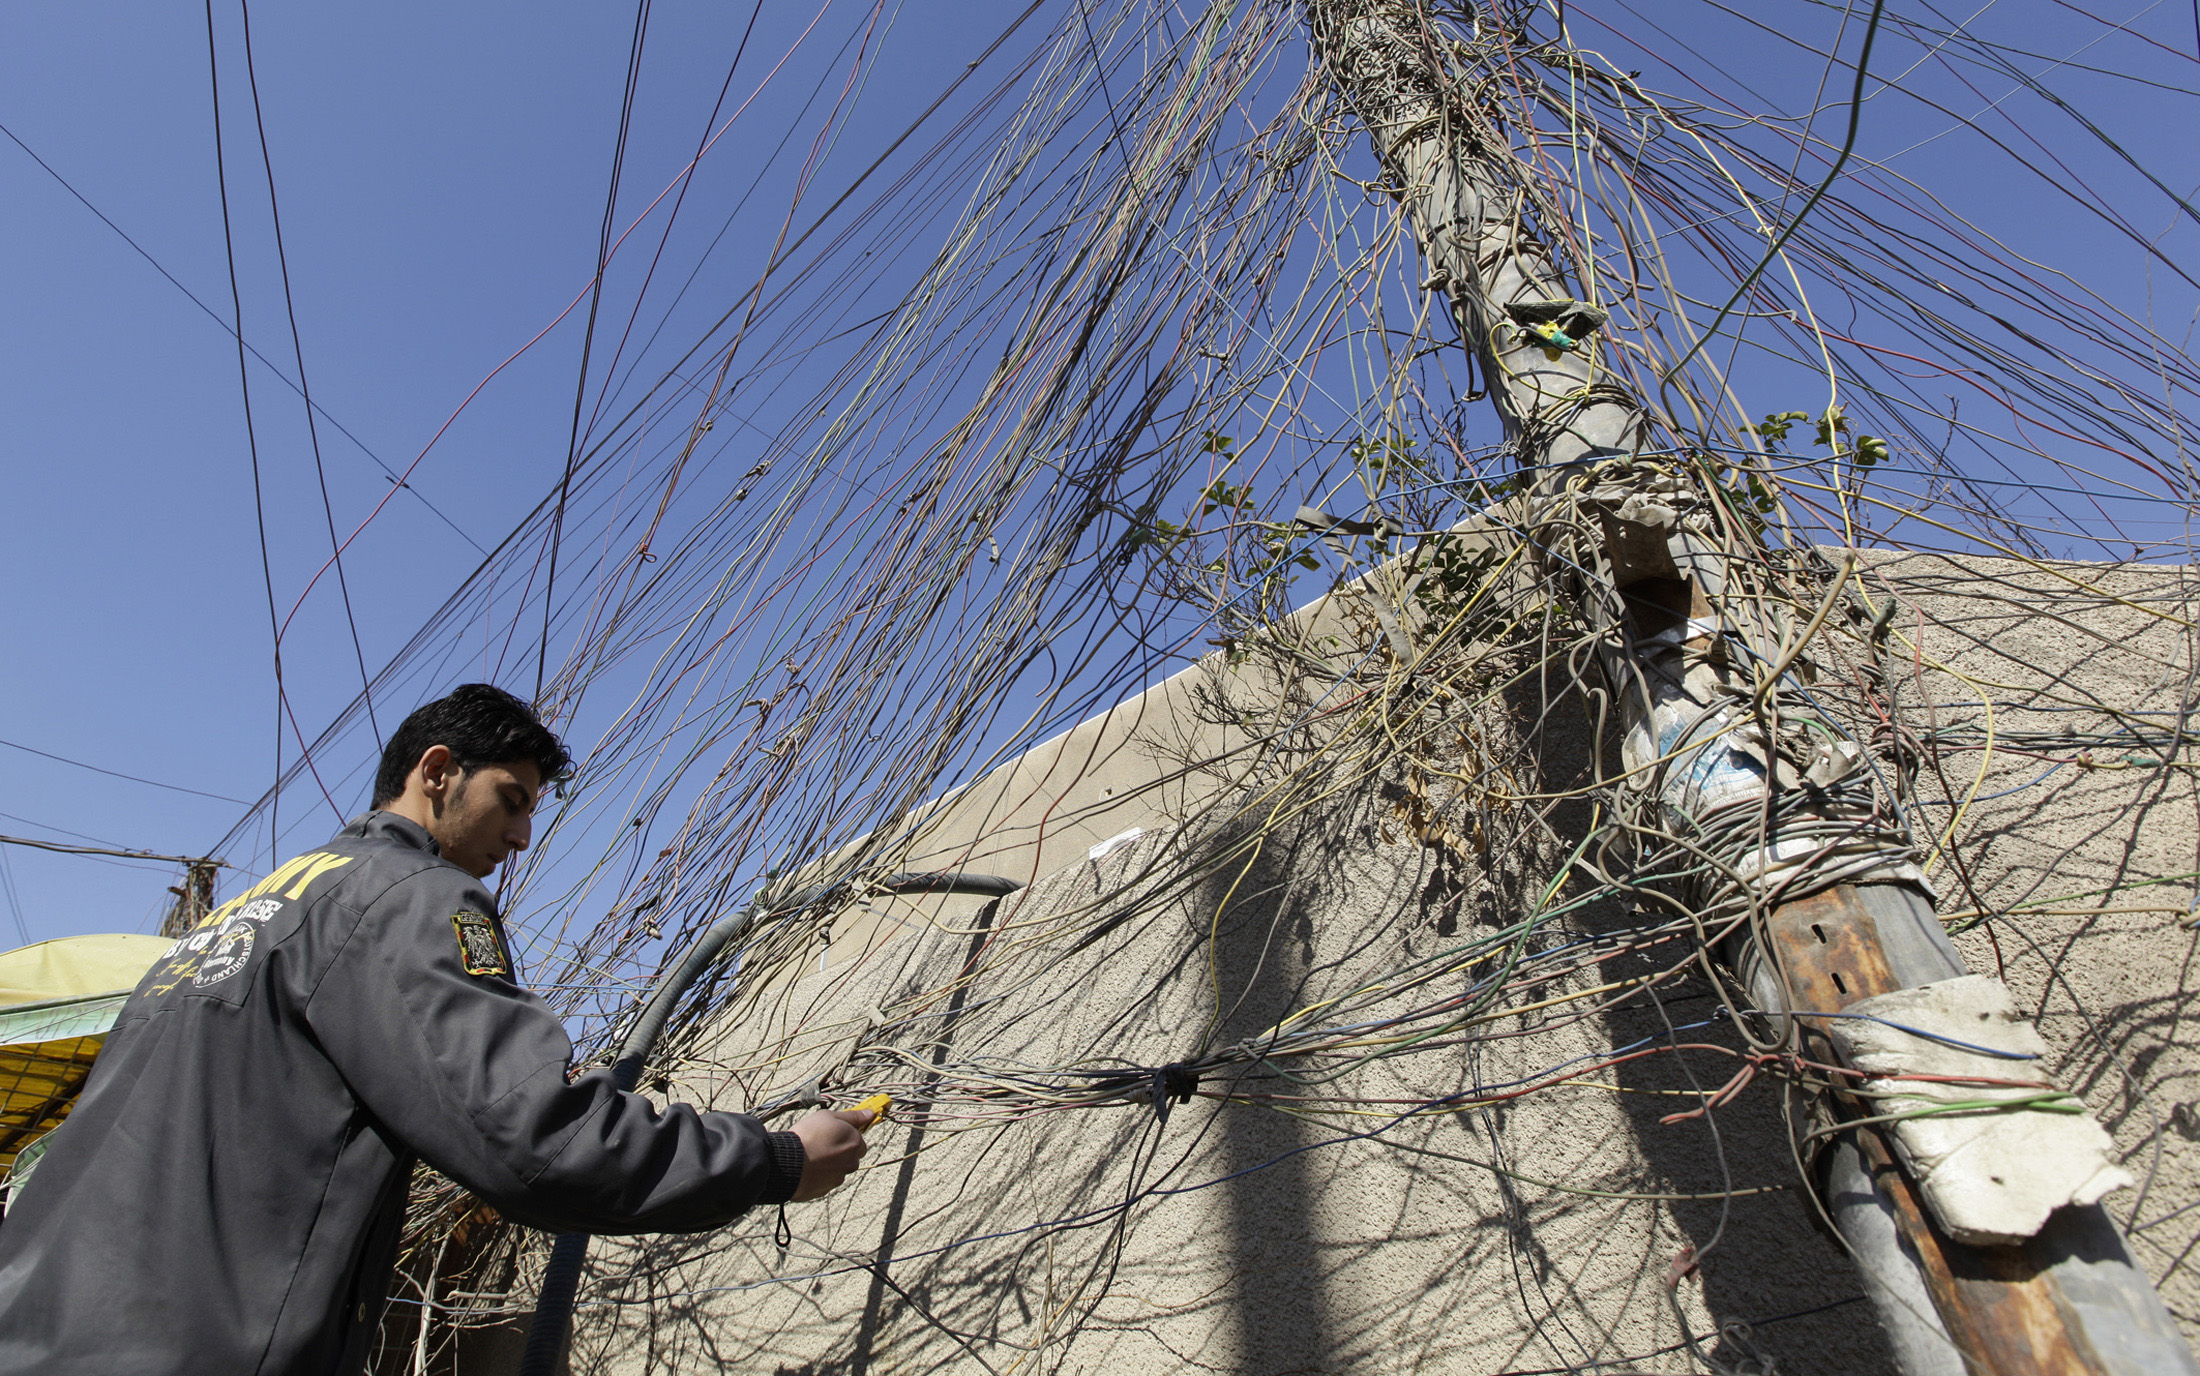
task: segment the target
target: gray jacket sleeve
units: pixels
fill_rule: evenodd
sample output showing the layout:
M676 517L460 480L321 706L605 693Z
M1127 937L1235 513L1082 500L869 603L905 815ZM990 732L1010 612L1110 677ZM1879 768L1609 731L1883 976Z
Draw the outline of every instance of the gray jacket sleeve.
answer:
M793 1133L770 1133L753 1117L673 1105L661 1111L643 1095L619 1091L605 1069L567 1081L572 1044L557 1018L510 977L509 958L483 960L481 943L463 947L459 921L470 915L475 936L495 908L485 889L451 866L435 866L390 885L353 910L332 894L327 937L336 950L306 999L306 1022L358 1099L390 1136L518 1222L547 1229L605 1234L697 1231L723 1225L754 1205L784 1202L799 1185L804 1151Z

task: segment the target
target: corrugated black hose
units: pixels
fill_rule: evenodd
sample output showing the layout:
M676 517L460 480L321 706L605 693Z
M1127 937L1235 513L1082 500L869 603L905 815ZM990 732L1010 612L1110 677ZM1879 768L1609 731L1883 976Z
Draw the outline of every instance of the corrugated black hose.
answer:
M639 1083L641 1070L671 1014L687 991L735 942L761 920L806 909L846 886L829 885L800 890L765 909L753 904L713 925L690 949L677 968L658 987L622 1044L611 1070L620 1090L632 1090ZM557 1236L543 1276L540 1296L519 1369L519 1376L551 1376L567 1336L578 1282L591 1235L576 1231ZM894 893L951 893L1003 897L1023 887L1005 878L952 871L895 873L876 883L875 888Z

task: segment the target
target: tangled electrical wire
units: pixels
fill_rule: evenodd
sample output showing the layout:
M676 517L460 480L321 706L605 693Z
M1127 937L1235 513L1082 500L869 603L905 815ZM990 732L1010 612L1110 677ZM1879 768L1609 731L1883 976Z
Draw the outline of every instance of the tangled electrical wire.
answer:
M1795 1181L1774 1091L1829 1084L1721 961L1772 899L1907 867L2001 971L2029 969L2082 1093L2160 1157L2193 1134L2164 1118L2179 1031L2123 1027L2058 962L2107 913L2160 930L2200 868L2103 861L2120 822L2188 798L2195 655L2183 573L2072 560L2190 560L2193 356L2113 295L2037 265L1854 144L1865 97L1928 104L2188 287L2180 260L2057 155L1947 107L1948 90L1993 78L2137 167L2016 51L1922 5L1874 7L1825 51L1781 49L1820 67L1847 137L1766 106L1662 17L1619 5L1066 4L1024 10L923 119L822 209L816 179L875 65L883 7L839 9L843 44L815 66L823 122L786 129L792 180L757 177L676 294L640 295L559 481L370 686L385 699L546 662L541 701L582 749L583 769L503 893L536 987L591 1058L608 1054L659 972L726 911L796 882L860 898L793 907L749 936L672 1021L651 1082L721 1106L773 1113L889 1091L904 1119L883 1243L838 1213L774 1246L666 1241L611 1254L579 1341L855 1354L867 1370L888 1327L938 1360L1009 1370L1184 1323L1231 1272L1199 1268L1182 1198L1255 1176L1307 1196L1342 1187L1339 1159L1378 1160L1471 1218L1512 1285L1517 1325L1460 1337L1493 1369L1605 1370L1671 1349L1723 1371L1771 1371L1776 1336L1723 1316L1840 1303L1792 1276L1764 1282L1764 1305L1713 1291L1717 1250L1763 1257ZM1022 892L976 912L863 892L864 879L917 863L940 799L1187 665L1189 711L1229 748L1156 760L1147 834L1090 862L1023 848ZM1546 249L1580 311L1459 336L1395 178L1307 42L1383 10L1408 16L1398 35L1449 120L1503 168L1504 222ZM1647 745L1610 659L1629 608L1595 553L1610 538L1608 489L1659 497L1725 551L1710 628L1663 646L1675 683L1712 662L1738 690ZM428 1177L416 1191L392 1352L523 1310L534 1242ZM1420 1353L1481 1303L1463 1288L1363 1309L1323 1342ZM1585 358L1587 380L1502 434L1481 418L1487 362ZM1322 1211L1292 1227L1397 1261L1427 1294L1443 1272L1390 1196L1381 1229ZM1628 453L1539 468L1550 435L1623 403L1649 418ZM2048 801L2107 812L2040 861L1994 831ZM1686 748L1716 738L1783 787L1725 806ZM785 200L761 262L712 257L765 185ZM1552 1266L1662 1229L1692 1234L1685 1263L1660 1256ZM356 746L365 698L313 741L276 792ZM860 1325L810 1311L802 1287L841 1275L868 1289ZM2085 636L2136 667L2106 693L2075 677ZM2015 657L1979 619L2069 628ZM1727 1140L1750 1135L1779 1156L1746 1166ZM1037 1275L1035 1298L984 1276ZM2152 42L2105 25L2093 44Z

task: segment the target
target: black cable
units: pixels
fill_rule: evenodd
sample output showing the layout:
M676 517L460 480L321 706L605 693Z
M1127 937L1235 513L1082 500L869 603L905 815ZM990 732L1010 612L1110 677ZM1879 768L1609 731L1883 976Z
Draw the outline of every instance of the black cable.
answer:
M1566 1367L1526 1369L1508 1367L1494 1376L1582 1376L1586 1373L1599 1373L1603 1376L1634 1376L1634 1373L1612 1369L1680 1351L1689 1345L1684 1343L1675 1343L1630 1356ZM1750 1328L1760 1328L1864 1302L1865 1296L1855 1295L1846 1298L1748 1323Z
M622 1043L610 1070L621 1091L633 1090L661 1031L682 998L734 943L760 922L794 915L848 888L845 884L827 884L800 889L767 905L755 901L715 924L694 943L670 975L658 984ZM518 1376L550 1376L565 1343L577 1282L589 1245L589 1233L571 1232L556 1236ZM1022 888L1018 882L1001 877L940 871L897 873L878 882L877 888L904 893L961 893L999 898Z
M161 782L104 768L0 738L0 745L19 750L51 760L105 775L158 788L251 807L246 800Z
M548 567L544 590L544 613L534 696L538 703L542 693L554 603L553 594L565 512L578 448L581 420L593 341L615 222L616 209L651 1L639 0L607 193L599 236L599 250L580 362L568 448L549 540Z
M0 131L66 191L97 218L226 333L234 339L304 401L322 419L330 424L381 469L389 480L400 485L463 540L483 554L488 553L468 533L408 483L368 445L318 403L310 398L299 384L272 362L171 272L8 127L0 123Z
M658 246L644 275L625 329L598 391L583 438L593 437L596 423L617 379L617 369L647 293L688 195L695 182L695 174L709 146L732 81L738 71L762 8L763 0L755 0L750 17L709 115L704 122L695 152L680 177L680 191L666 217Z
M272 226L287 317L293 344L300 394L305 403L305 416L337 581L361 680L370 726L379 753L382 741L371 698L372 691L342 559L342 546L336 530L306 370L288 270L273 171L256 80L246 0L239 0L244 54L257 136L267 181Z
M789 258L888 160L930 117L972 75L1044 4L1046 0L1032 0L1031 4L1014 19L962 73L881 152L815 220L776 256L775 263Z
M21 942L25 946L32 944L31 936L22 912L22 908L5 849L0 849L0 885L4 885L10 908Z
M256 435L252 417L248 373L242 333L241 296L238 281L226 181L219 101L219 83L212 0L205 0L205 10L218 189L223 223L226 262L235 318L239 373L255 503L255 511L264 583L270 616L272 652L276 694L274 746L274 766L277 784L269 799L270 840L279 835L278 818L280 781L282 776L282 732L284 692L281 652L281 629L273 590Z
M1850 156L1860 129L1861 107L1872 48L1883 16L1885 0L1874 0L1874 5L1862 44L1850 106L1850 116L1846 137L1829 171L1763 256L1745 277L1708 326L1701 331L1695 344L1663 376L1668 381L1674 379L1712 337L1727 315L1775 259L1829 189Z

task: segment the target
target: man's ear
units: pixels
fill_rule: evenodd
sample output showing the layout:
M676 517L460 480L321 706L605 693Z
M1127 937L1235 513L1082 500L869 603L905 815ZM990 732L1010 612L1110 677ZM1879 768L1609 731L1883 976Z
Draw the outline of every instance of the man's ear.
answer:
M434 744L426 750L417 764L414 773L421 781L425 793L432 799L439 801L446 795L458 772L452 752L446 745Z

